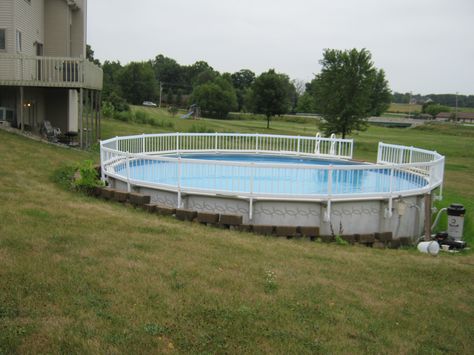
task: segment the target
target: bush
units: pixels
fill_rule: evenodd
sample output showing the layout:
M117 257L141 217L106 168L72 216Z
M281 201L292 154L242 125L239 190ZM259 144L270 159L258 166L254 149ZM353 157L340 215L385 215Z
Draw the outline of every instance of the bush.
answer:
M104 101L101 108L103 116L109 118L113 118L115 110L113 105L109 102L108 101Z
M138 110L134 112L134 121L138 123L146 124L147 123L152 124L152 123L154 120L153 119L148 112L140 110Z
M125 99L114 92L112 92L105 101L109 102L113 107L115 111L123 112L126 111L130 111L130 107Z
M133 113L130 111L125 111L119 112L121 111L115 111L114 114L113 118L121 121L128 122L133 121Z
M53 175L53 180L65 189L83 192L86 193L91 193L93 189L100 186L104 186L104 183L100 180L98 172L91 161L87 160L79 164L65 166L55 171Z

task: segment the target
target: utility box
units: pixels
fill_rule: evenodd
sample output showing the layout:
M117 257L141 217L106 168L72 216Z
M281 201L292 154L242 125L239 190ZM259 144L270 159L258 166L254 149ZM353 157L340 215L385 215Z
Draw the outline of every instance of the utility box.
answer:
M464 218L466 210L462 204L454 204L454 203L449 206L447 211L448 217L448 236L455 240L461 240L463 236L463 232Z

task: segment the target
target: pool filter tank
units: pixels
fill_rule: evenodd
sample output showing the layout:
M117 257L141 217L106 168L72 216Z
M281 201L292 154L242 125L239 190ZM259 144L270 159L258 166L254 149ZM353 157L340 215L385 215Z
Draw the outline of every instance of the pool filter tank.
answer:
M465 209L462 204L456 204L454 203L449 206L447 210L448 220L448 233L449 237L455 240L461 240L463 235L463 227L464 223Z

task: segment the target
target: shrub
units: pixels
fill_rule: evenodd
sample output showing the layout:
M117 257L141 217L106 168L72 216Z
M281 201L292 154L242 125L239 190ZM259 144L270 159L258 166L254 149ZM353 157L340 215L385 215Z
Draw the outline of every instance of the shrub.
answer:
M100 180L98 172L93 165L92 161L87 160L79 164L65 166L55 171L53 175L53 180L65 189L78 191L86 193L91 193L93 189L100 186L104 186L104 183Z
M113 118L115 109L114 110L114 106L108 101L104 101L101 108L103 116L109 118Z
M113 118L121 121L128 122L132 121L133 119L133 113L130 111L115 111L114 114Z
M154 121L153 119L148 112L140 110L138 110L134 112L134 120L135 122L144 124L147 123L152 124L150 123Z

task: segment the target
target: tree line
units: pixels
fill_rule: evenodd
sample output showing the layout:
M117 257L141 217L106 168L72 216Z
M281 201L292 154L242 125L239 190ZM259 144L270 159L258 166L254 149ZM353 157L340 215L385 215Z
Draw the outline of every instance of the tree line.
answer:
M182 106L192 104L198 105L205 117L225 119L230 111L235 111L262 114L266 116L269 128L272 116L290 113L319 113L323 118L323 128L326 134L340 133L344 136L354 130L361 130L366 127L367 117L374 115L381 115L388 107L392 97L384 71L375 67L369 51L365 49L338 50L326 49L320 62L322 66L321 72L310 82L306 83L296 80L291 80L289 76L271 69L257 76L254 72L248 69L242 69L233 73L220 73L203 60L190 65L181 65L175 60L160 54L151 60L123 65L117 61L105 61L102 65L104 77L103 99L116 110L126 110L128 104L140 104L144 101L156 101L160 98L168 104ZM93 60L93 51L89 50L89 58Z
M410 103L410 100L415 101L418 103L422 103L426 102L430 100L440 105L452 107L456 107L456 99L457 101L457 107L474 107L474 95L467 95L445 94L432 94L426 95L394 92L392 96L392 102L396 103L405 104Z

